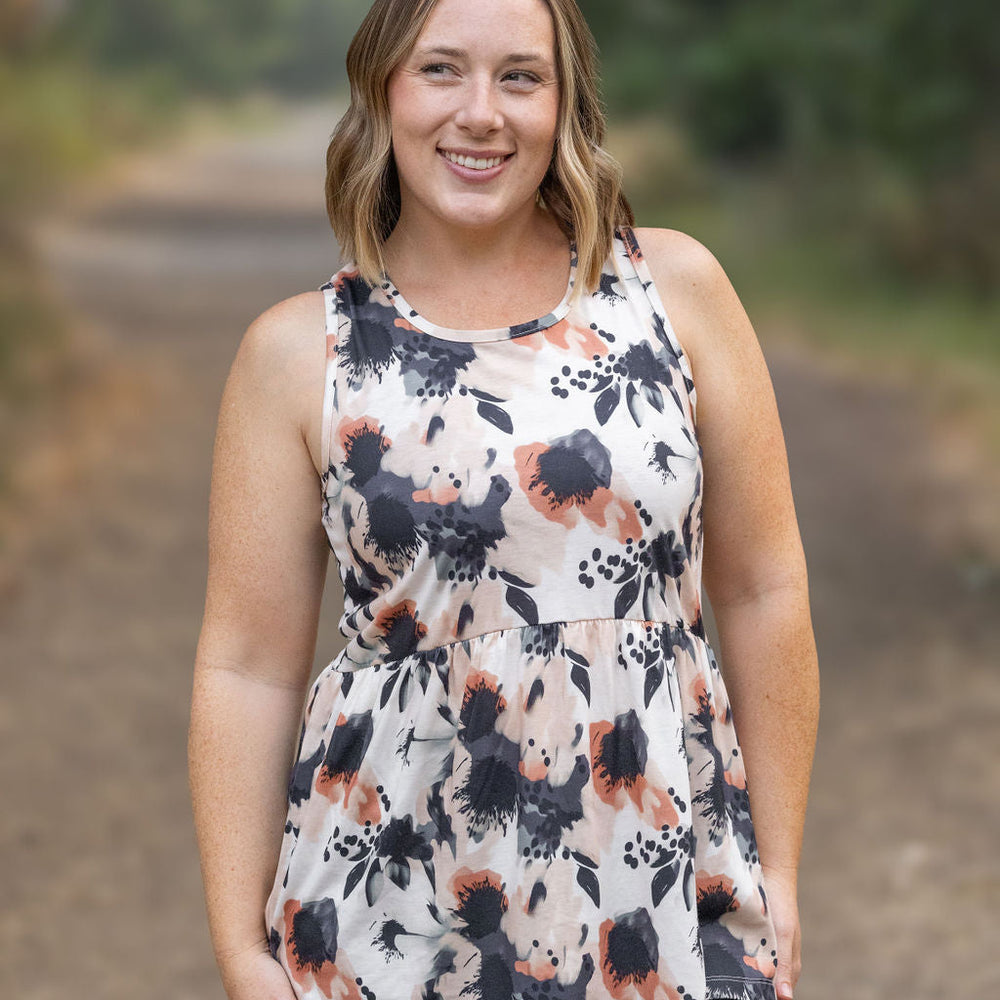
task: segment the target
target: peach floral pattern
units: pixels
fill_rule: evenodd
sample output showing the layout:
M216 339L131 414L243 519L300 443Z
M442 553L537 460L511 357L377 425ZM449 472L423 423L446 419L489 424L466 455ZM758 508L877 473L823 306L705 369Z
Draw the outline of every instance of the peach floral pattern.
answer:
M722 674L704 629L701 609L702 467L693 376L631 229L618 233L598 291L569 304L577 269L573 251L566 299L546 318L506 329L462 331L436 327L410 308L390 279L372 288L348 265L324 284L328 338L320 512L345 590L344 648L316 679L305 702L277 871L264 916L274 958L284 966L297 998L368 1000L588 1000L774 1000L775 944L753 829L746 778Z

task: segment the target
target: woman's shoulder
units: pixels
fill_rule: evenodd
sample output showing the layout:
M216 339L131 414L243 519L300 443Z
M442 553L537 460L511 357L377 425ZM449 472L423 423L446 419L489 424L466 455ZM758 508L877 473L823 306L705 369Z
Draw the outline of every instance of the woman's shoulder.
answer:
M307 346L325 326L325 294L320 290L311 290L296 294L275 303L264 310L252 321L247 330L246 336L261 350L287 356Z
M322 393L325 374L326 348L326 309L324 293L319 289L296 294L275 303L255 317L245 331L234 361L231 377L237 377L246 385L249 395L276 417L294 422L301 430L316 459L319 453L316 396Z
M699 240L678 230L659 228L638 228L633 230L636 243L667 311L671 325L691 363L697 383L697 371L712 359L722 359L727 352L740 347L732 338L743 339L754 335L730 280L715 255Z
M287 383L288 378L295 380L314 368L316 359L325 357L326 310L324 292L317 290L299 293L277 302L260 313L247 327L238 354L262 377L274 379L276 384Z
M670 284L705 280L717 276L722 267L710 250L694 237L678 230L663 228L633 228L634 241L658 286L663 282Z

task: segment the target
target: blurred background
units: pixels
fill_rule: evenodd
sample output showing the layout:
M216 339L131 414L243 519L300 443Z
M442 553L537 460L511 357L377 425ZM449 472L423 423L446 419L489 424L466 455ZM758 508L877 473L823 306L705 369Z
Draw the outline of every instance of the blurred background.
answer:
M780 0L592 0L582 3L600 43L612 150L621 160L640 223L680 229L700 239L722 262L755 325L775 384L806 553L823 685L823 711L801 876L805 967L797 996L818 1000L995 996L1000 980L994 933L1000 907L1000 385L1000 120L997 116L1000 8L976 2ZM0 0L0 644L4 889L0 912L0 990L26 1000L64 996L222 999L207 936L186 779L186 737L191 675L205 585L207 498L215 417L226 372L246 325L278 299L319 286L340 264L323 206L324 149L344 105L344 52L368 4L328 0ZM317 650L317 670L339 650L337 587L331 587Z

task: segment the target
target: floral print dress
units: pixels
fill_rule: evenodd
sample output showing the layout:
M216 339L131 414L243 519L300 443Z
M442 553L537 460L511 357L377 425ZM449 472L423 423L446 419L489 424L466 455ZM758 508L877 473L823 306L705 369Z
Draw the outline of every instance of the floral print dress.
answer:
M722 675L704 629L701 611L702 475L694 381L632 230L618 232L598 290L570 304L577 268L574 250L567 296L554 312L532 323L495 330L454 331L433 325L411 308L389 280L373 289L348 265L322 286L326 302L328 356L323 415L322 519L344 584L346 646L316 679L306 698L277 871L264 916L272 954L285 969L297 997L377 1000L652 1000L773 999L776 950L752 825L745 775Z

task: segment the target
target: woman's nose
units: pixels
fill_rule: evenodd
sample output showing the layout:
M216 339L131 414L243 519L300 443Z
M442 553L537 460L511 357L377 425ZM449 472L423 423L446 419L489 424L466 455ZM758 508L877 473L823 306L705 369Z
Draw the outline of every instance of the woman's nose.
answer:
M469 81L467 87L463 88L462 100L454 120L458 126L476 134L488 133L500 129L504 122L499 103L499 98L492 80L484 78Z

